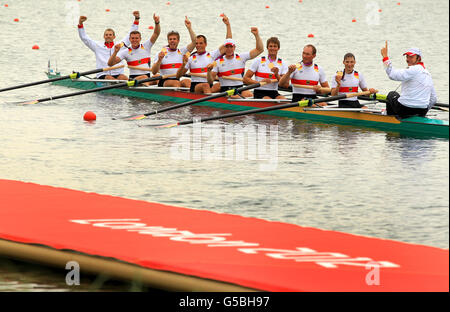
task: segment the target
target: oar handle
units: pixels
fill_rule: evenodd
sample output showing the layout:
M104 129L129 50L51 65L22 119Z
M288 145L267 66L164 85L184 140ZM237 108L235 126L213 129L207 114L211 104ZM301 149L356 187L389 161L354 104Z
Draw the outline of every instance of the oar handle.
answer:
M241 81L242 83L243 79L243 78L234 77L222 76L223 77L219 77L225 80Z
M116 66L104 68L102 69L103 73L104 71L108 71L122 68L126 65L118 65L120 66Z
M261 86L265 86L263 85L274 83L279 81L276 79L271 79L271 80L272 81L268 82L263 81L259 82Z
M131 69L145 71L149 71L152 69L148 68L134 66L130 66L129 64L128 68Z
M192 73L191 71L190 76L202 78L207 78L207 75L206 74Z
M361 96L369 95L372 93L369 91L361 91L363 92L355 93L351 93L345 94L346 98L356 97Z
M310 85L303 85L297 84L293 84L291 85L298 88L311 89L315 89L315 87ZM329 93L331 92L331 88L326 88L322 87L319 89L323 92Z

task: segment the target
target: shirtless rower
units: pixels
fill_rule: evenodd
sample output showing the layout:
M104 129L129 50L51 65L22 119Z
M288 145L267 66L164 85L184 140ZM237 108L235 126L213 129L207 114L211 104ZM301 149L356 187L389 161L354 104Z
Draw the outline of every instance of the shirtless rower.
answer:
M363 75L354 69L356 63L355 56L351 53L346 53L344 57L343 63L345 67L343 72L339 71L335 74L334 78L331 83L331 95L333 96L351 93L355 93L359 92L359 88L361 88L361 91L369 91L368 87ZM357 97L352 97L344 100L339 100L338 105L339 108L368 108L360 104ZM375 89L371 88L370 91L372 94L375 93Z
M141 44L141 34L137 31L132 31L129 38L130 42L130 46L126 49L121 50L122 44L117 44L114 49L114 52L108 60L108 65L112 66L120 62L124 59L126 60L130 71L130 79L134 79L138 80L145 79L150 77L150 69L151 59L150 57L151 49L159 36L160 32L160 17L154 14L153 17L155 25L153 33L150 39ZM153 81L144 83L146 85L157 84Z
M316 56L317 50L313 45L309 44L304 47L302 54L302 61L298 64L289 65L287 74L282 77L279 82L280 87L289 88L289 79L291 79L293 94L292 101L296 102L306 98L313 99L317 99L317 94L322 92L322 88L329 88L325 73L322 67L312 62ZM313 89L299 87L298 85L302 85L313 86ZM324 107L325 104L318 104Z
M152 67L152 72L155 76L159 71L162 76L176 74L178 70L182 65L183 61L183 56L188 52L192 52L196 44L196 36L192 28L192 24L186 15L185 20L185 25L190 35L191 41L185 48L177 49L180 41L180 36L178 32L172 31L167 34L168 46L164 47L155 57L155 61ZM191 81L187 79L180 80L175 77L173 78L163 79L159 80L158 86L171 87L190 87Z
M183 75L187 73L188 69L190 70L191 80L190 92L202 93L207 94L219 92L220 88L220 84L216 82L213 86L209 84L206 77L207 69L208 65L225 53L225 49L224 45L221 46L216 50L210 53L206 51L207 43L207 38L203 35L198 35L196 39L196 50L190 57L186 53L183 58L183 63L177 72L177 79L180 79ZM223 21L227 28L226 39L230 39L233 37L229 20L227 16L223 14Z
M85 45L95 53L96 59L96 64L97 68L108 68L108 61L113 52L113 48L116 44L114 41L116 37L113 29L109 28L104 31L104 42L96 41L93 40L86 34L83 23L87 20L87 16L80 16L79 20L78 29L79 36ZM109 71L97 73L97 79L112 79L127 80L128 78L124 73L124 68L120 68ZM134 22L129 32L138 30L139 21L140 17L139 11L134 11L133 14L135 18ZM125 38L120 41L123 42L127 45L129 45L129 33Z
M244 77L244 84L252 84L260 82L267 82L268 84L254 90L254 99L287 99L278 93L278 83L283 75L285 75L287 71L287 66L278 56L278 52L280 48L280 40L276 37L272 37L267 40L266 47L269 55L259 57L254 60L251 66L247 71ZM276 79L278 81L272 83L272 79ZM251 78L255 76L256 81Z
M427 114L428 110L432 108L437 101L436 93L434 87L431 75L425 68L422 58L422 52L417 48L412 48L404 53L408 67L405 69L394 69L388 55L388 45L386 40L386 45L381 49L381 53L388 77L392 80L401 81L401 95L394 91L389 92L387 96L386 111L388 115L397 115L401 117L414 116L414 115L423 116Z
M238 54L235 51L236 45L234 39L226 39L224 44L225 48L225 55L216 60L216 65L211 64L207 66L208 72L207 77L209 83L213 83L217 76L219 77L220 87L221 85L220 92L224 92L231 89L238 88L243 86L243 77L245 69L245 65L246 61L253 59L264 51L264 47L261 38L260 39L258 28L254 27L251 27L251 33L255 36L256 42L256 47L250 51ZM253 95L251 91L246 90L241 93L242 97L252 97ZM233 95L232 98L239 98L239 95Z

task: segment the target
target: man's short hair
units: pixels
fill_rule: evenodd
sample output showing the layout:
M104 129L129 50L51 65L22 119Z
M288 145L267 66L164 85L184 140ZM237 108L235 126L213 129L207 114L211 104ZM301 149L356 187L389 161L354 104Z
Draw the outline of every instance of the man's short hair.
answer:
M113 29L109 28L105 30L104 33L104 35L107 31L111 31L115 37L115 33Z
M197 35L196 39L197 37L197 39L202 38L204 39L205 44L207 44L207 41L206 36L202 35Z
M178 32L176 31L172 31L174 30L170 31L167 35L167 39L169 39L170 36L174 36L174 35L176 36L178 40L180 40L180 36Z
M352 58L356 60L356 59L354 55L355 54L350 53L346 53L344 56L344 61L348 58Z
M313 55L316 55L317 51L316 47L314 45L310 44L309 44L305 46L305 48L308 47L312 48Z
M139 31L135 30L136 31L131 31L130 34L130 38L131 36L131 35L136 34L138 34L141 38L141 33Z
M267 42L266 46L268 49L269 44L272 43L277 45L279 49L281 47L280 44L280 42L278 38L276 37L272 37L268 39Z

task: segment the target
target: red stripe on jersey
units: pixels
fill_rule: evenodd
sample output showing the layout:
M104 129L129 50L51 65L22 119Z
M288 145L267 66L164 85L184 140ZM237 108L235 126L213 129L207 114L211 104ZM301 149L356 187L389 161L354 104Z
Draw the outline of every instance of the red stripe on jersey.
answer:
M339 88L339 92L345 93L354 92L358 92L358 88L357 86L355 87L341 87Z
M318 85L318 81L308 80L303 80L291 79L291 83L293 84L306 85Z
M276 78L275 74L271 73L265 73L257 72L256 71L255 76L262 78L276 79Z
M205 67L203 68L193 68L189 71L192 73L205 73L207 72L207 68Z
M225 76L229 76L239 74L243 74L244 72L244 68L241 68L237 69L231 70L224 72L219 72L218 75L220 77Z
M150 62L150 58L144 58L142 59L128 62L126 63L130 66L136 66L144 64L148 64Z
M165 69L180 68L182 65L182 63L173 63L169 64L165 64L160 66L160 69Z

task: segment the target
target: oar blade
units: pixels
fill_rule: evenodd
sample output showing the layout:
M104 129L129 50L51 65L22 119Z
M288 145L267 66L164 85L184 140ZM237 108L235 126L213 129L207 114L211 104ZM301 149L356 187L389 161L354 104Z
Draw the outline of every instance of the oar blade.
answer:
M179 125L179 123L169 123L171 124L157 125L152 125L153 127L158 128L170 128L175 127Z
M20 102L16 102L17 105L31 105L36 104L41 102L38 100L31 100L33 101Z
M142 114L143 115L134 116L130 116L122 118L124 120L141 120L147 118L147 116L146 116Z

